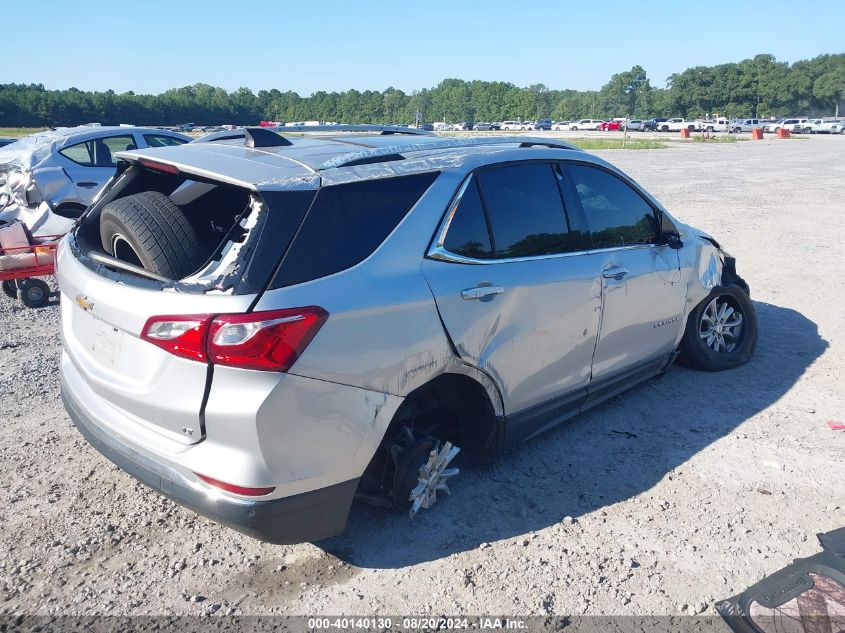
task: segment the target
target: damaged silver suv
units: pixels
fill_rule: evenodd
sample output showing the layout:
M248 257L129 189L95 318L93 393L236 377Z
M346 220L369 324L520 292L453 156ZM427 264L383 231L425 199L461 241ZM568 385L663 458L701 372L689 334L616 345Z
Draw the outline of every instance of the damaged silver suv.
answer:
M59 247L57 270L62 306L62 393L70 418L95 448L141 481L202 514L266 542L287 543L326 538L343 532L353 498L413 512L429 506L454 483L460 461L490 458L560 422L666 370L675 359L704 370L730 369L750 359L758 339L755 311L732 259L713 238L677 221L654 198L612 165L558 140L517 137L447 139L395 127L353 132L337 125L323 137L260 129L224 133L199 144L120 152L116 176Z

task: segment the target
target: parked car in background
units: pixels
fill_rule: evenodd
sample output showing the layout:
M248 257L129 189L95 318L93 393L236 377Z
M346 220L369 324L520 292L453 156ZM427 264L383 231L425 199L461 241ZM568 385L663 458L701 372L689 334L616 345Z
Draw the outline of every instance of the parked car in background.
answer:
M765 132L772 133L776 133L779 128L783 125L784 119L780 118L766 123L763 128Z
M553 124L552 129L556 131L569 131L571 128L571 121L558 121Z
M508 131L518 131L525 130L526 128L524 123L514 120L506 120L501 123L500 129Z
M473 128L477 131L492 131L500 129L498 125L493 123L483 122L476 122Z
M415 514L460 482L457 459L489 460L575 415L667 370L678 355L686 365L710 371L734 368L751 359L757 342L756 311L734 261L711 236L678 220L638 184L607 161L549 138L450 139L416 135L393 140L374 131L345 142L320 137L280 136L259 128L243 138L119 154L128 164L58 247L57 276L61 297L61 394L74 427L102 454L153 489L214 520L265 541L287 543L324 539L344 531L353 498ZM112 495L113 513L122 514L125 499Z
M656 131L661 123L665 122L669 119L660 117L656 117L649 120L644 123L644 131Z
M836 122L831 126L830 131L831 134L845 134L845 120L841 120Z
M603 131L620 131L625 129L626 125L626 118L614 118L609 121L606 121L601 124L600 129Z
M602 125L605 122L601 120L589 119L583 119L572 123L570 127L571 130L600 130Z
M785 118L780 125L775 125L773 131L775 132L779 129L784 129L796 133L803 133L808 122L808 118Z
M803 125L802 130L804 133L817 134L830 134L833 128L838 122L834 120L816 119L808 119Z
M0 220L12 221L18 219L25 223L34 234L64 233L115 173L116 164L114 155L120 151L142 148L179 145L189 142L190 138L182 134L154 128L96 126L82 126L39 132L25 137L0 149Z
M677 132L684 128L694 132L697 128L697 124L696 121L687 120L681 117L675 117L673 118L669 118L657 125L657 130L663 132Z
M752 119L739 119L735 120L730 123L729 132L733 133L748 132L752 131L754 129L763 129L767 125L767 121L754 118Z
M717 119L696 120L696 130L706 132L726 132L729 130L730 124L729 120L725 118L715 118Z
M628 121L627 126L626 125L628 131L645 131L645 121L637 119Z
M532 126L534 130L552 130L552 123L550 119L538 119Z

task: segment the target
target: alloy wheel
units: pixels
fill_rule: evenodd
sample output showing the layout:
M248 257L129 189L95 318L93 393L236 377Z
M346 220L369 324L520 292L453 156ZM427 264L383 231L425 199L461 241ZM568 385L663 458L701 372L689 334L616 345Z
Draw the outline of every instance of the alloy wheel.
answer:
M714 298L707 306L702 314L699 325L699 337L704 341L705 345L716 353L729 354L735 351L740 344L743 331L743 316L738 307L729 297L723 295Z

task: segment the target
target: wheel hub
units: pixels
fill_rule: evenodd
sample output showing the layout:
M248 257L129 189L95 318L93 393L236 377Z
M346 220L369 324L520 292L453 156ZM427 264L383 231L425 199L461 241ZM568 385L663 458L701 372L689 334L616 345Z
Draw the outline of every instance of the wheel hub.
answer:
M420 467L416 487L411 491L409 499L411 503L409 514L412 518L421 508L430 508L437 500L437 491L445 492L448 496L451 492L446 482L446 480L460 473L457 467L447 468L461 450L449 442L445 442L440 449L436 446L432 449L426 462Z
M742 331L743 315L739 310L729 303L725 297L715 297L707 306L702 314L699 329L699 335L707 347L718 353L726 354L735 351L741 339Z

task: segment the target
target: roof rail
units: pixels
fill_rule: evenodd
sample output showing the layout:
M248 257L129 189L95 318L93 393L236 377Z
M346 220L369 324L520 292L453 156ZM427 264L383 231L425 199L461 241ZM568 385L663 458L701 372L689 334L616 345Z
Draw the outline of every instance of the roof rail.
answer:
M402 154L406 152L423 151L479 146L513 144L517 144L521 147L545 146L550 148L583 151L578 147L565 141L536 137L514 136L497 136L495 137L467 138L445 138L441 140L422 143L408 143L343 154L321 164L317 170L322 170L378 162L384 162L388 156L396 157L386 160L397 160L403 158Z
M314 125L292 126L268 126L259 129L274 132L282 136L287 132L376 132L382 135L413 135L434 136L432 132L418 129L399 126L377 125L366 125L340 124L338 125ZM245 129L257 129L255 128L245 128L234 130L226 130L208 134L192 142L210 142L245 138Z

